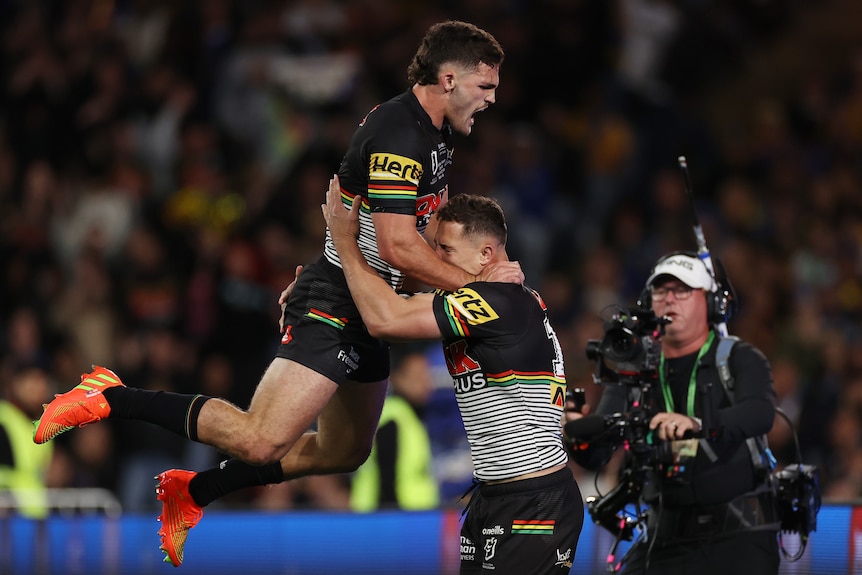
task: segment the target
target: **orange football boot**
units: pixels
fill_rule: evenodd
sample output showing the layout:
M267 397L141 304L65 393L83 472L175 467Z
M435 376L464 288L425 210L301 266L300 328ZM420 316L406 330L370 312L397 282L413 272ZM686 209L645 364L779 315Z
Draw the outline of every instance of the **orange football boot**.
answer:
M197 474L196 472L172 469L161 473L155 478L160 482L156 488L157 499L162 502L162 511L158 519L161 523L161 527L158 532L161 543L160 548L165 554L164 563L171 563L174 567L178 567L182 564L185 544L189 530L199 522L203 515L203 509L193 501L188 489L190 480Z
M93 371L82 375L80 384L68 392L56 395L50 403L45 405L42 417L34 423L34 442L38 444L46 443L59 435L76 427L82 427L105 418L110 414L110 407L102 392L109 387L124 386L119 377L111 370L98 366L93 366Z

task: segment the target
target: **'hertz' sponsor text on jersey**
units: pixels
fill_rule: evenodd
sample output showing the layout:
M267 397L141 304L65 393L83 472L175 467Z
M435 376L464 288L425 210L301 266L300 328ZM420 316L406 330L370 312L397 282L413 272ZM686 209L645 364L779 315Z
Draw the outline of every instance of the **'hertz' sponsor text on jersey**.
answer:
M364 197L359 214L360 229L358 243L361 251L372 268L396 290L403 283L403 273L380 258L371 212L382 212L415 215L417 231L423 233L433 214L440 204L447 190L452 153L451 139L452 129L446 122L441 131L436 128L410 90L376 107L366 115L353 137L338 173L342 188L342 201L349 207L357 194ZM328 261L340 267L338 256L327 228L324 254Z

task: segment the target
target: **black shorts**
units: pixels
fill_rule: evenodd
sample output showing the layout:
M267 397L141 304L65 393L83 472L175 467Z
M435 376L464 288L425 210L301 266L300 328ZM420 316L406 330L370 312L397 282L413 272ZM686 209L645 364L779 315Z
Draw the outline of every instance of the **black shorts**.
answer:
M318 261L304 268L288 300L285 312L285 330L276 356L294 361L325 376L339 385L348 380L363 382L376 382L386 379L389 374L389 347L387 343L370 336L351 297L342 270L321 257Z
M549 475L515 482L489 485L483 484L475 491L467 509L461 532L461 574L516 575L545 574L568 575L573 562L584 519L584 503L579 489L570 469L565 468Z

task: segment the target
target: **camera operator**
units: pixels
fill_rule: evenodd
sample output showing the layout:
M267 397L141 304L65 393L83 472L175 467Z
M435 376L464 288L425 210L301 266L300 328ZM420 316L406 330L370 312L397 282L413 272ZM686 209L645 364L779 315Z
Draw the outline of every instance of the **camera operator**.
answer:
M768 471L759 469L745 440L766 434L773 425L776 399L769 362L759 350L744 341L735 341L728 360L734 384L732 398L724 389L715 356L721 336L714 327L725 320L724 286L718 285L701 259L694 253L676 252L659 259L648 278L640 305L670 319L660 339L661 351L655 384L650 386L644 401L652 406L648 427L655 440L669 440L674 454L682 443L694 455L684 467L658 465L645 471L641 497L647 508L647 536L639 539L625 560L623 574L777 574L780 561L775 506L767 483ZM596 442L573 448L574 461L593 470L604 463L620 444ZM627 399L625 386L606 385L591 418L625 411ZM590 412L588 405L580 414L569 401L566 419L572 422Z

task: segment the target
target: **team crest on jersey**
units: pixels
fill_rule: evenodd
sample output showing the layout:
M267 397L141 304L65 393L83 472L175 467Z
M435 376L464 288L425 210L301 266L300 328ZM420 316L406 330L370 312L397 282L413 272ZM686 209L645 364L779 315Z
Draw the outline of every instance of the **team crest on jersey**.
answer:
M566 387L563 385L554 383L550 383L550 390L551 404L557 407L564 408L565 400L565 393Z
M489 303L474 290L469 288L462 288L446 296L447 302L458 311L464 321L471 325L479 325L499 318L499 316Z

